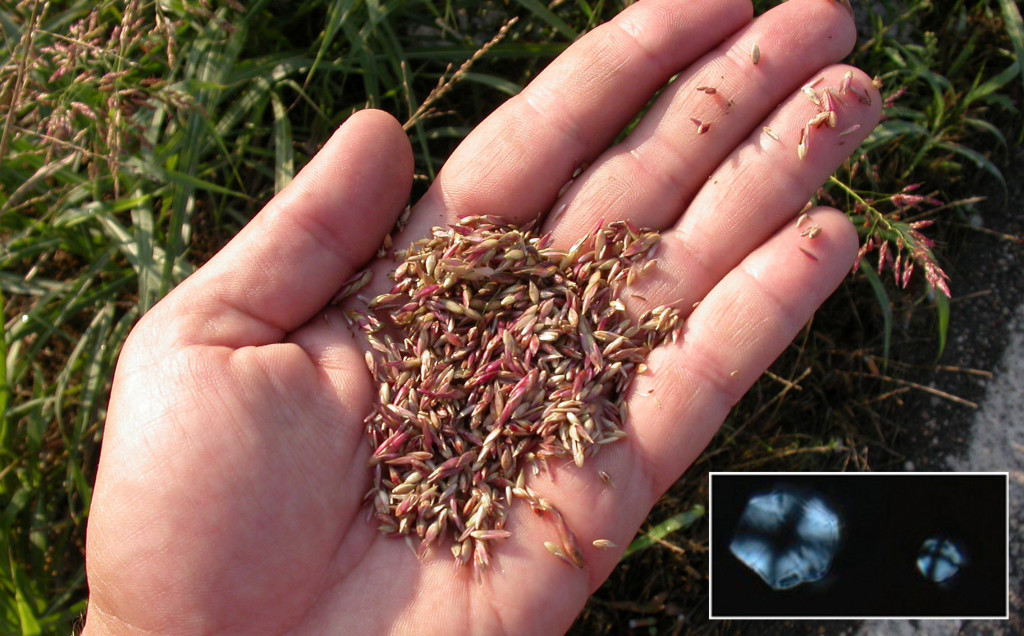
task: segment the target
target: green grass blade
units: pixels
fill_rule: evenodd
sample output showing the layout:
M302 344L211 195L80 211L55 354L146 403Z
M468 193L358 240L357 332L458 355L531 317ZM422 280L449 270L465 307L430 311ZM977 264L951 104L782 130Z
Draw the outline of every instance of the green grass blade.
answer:
M1012 0L999 0L1000 7L1002 12L1005 26L1008 35L1012 43L1016 56L1018 68L1021 77L1022 87L1024 87L1024 20L1016 3Z
M1002 89L1014 79L1019 73L1021 66L1021 62L1019 59L994 77L973 87L961 100L961 108L966 109L974 102L978 100L983 99Z
M275 153L274 175L275 181L275 192L281 192L290 182L294 175L294 155L291 126L286 109L276 91L270 94L274 118L273 133Z
M492 60L497 59L536 58L548 59L553 58L562 53L570 44L562 42L531 43L527 42L503 43L495 45L488 50L486 58ZM475 46L457 45L441 47L417 47L405 49L406 60L420 60L443 61L460 63L472 56L479 48ZM383 58L384 54L377 54L377 58Z
M861 260L859 268L869 282L883 316L883 366L887 366L889 358L893 326L893 310L891 300L879 276L866 260Z
M648 548L672 533L690 526L705 515L705 508L698 504L687 510L677 514L660 523L635 539L627 549L622 558L627 558L633 554Z
M191 231L193 214L196 208L196 189L202 181L198 176L202 169L203 151L211 146L209 113L215 113L223 96L224 79L235 65L245 43L247 31L244 23L237 26L227 37L220 26L227 13L222 9L216 13L217 20L209 21L190 49L186 62L186 76L190 84L196 88L194 95L197 108L187 117L173 172L177 173L176 188L172 199L164 248L165 258L162 264L160 296L166 293L175 283L174 269L187 248ZM215 191L220 187L210 183L207 187Z
M360 0L334 0L328 10L325 25L315 57L306 75L305 85L309 84L314 74L320 65L330 46L334 41L339 29L343 27L351 13L361 4Z
M578 32L538 0L517 0L521 5L530 11L536 16L554 28L561 34L570 41L575 40L578 36Z
M366 95L369 105L376 107L381 103L380 90L380 79L381 71L377 63L378 55L374 55L372 51L374 47L369 43L368 38L363 29L356 28L350 21L346 21L342 26L350 45L357 52L359 63L363 70L362 76Z
M33 395L38 401L36 407L32 409L28 416L25 431L26 446L29 452L35 454L41 450L45 433L49 424L49 420L46 414L47 405L53 401L47 390L47 383L40 369L37 367L33 369L34 373ZM32 486L36 486L38 481L38 466L32 469L23 480Z
M935 303L937 320L938 350L936 357L936 363L940 359L944 352L947 340L950 314L950 299L940 291L933 288L932 291L935 299Z
M8 426L7 413L7 406L10 394L10 389L7 379L7 362L8 348L7 343L8 333L6 328L0 338L0 454L8 447L4 443L7 437ZM5 302L2 290L0 290L0 325L6 325L5 310Z
M108 371L104 349L108 346L109 336L113 326L115 306L107 303L97 314L85 331L68 358L66 366L58 378L57 397L60 401L69 390L73 378L81 382L81 387L76 387L78 408L78 422L71 432L64 432L64 443L68 453L67 465L68 497L77 494L83 503L82 508L87 510L91 497L92 490L82 475L80 447L84 433L99 407L100 388ZM62 419L61 408L58 404L55 408L55 419L59 424ZM69 507L73 512L77 507L69 500ZM75 518L76 523L82 521Z
M37 636L43 633L35 613L26 595L25 588L26 583L25 576L20 567L11 558L11 574L14 585L15 601L20 627L20 632L22 636Z
M242 199L249 199L247 194L225 187L213 182L204 180L190 173L145 163L139 157L132 157L125 162L125 166L136 170L140 173L155 180L178 185L191 191L200 190Z
M503 78L488 74L472 72L467 72L462 75L463 80L474 82L491 88L510 96L515 96L522 90L521 86Z
M310 58L306 55L290 51L284 53L272 54L239 62L238 66L225 75L224 82L230 86L242 85L260 78L264 78L274 82L279 81L310 66L311 62ZM337 70L337 65L328 66L332 70ZM229 132L224 129L223 134Z
M139 302L143 312L153 305L159 295L160 279L160 269L155 260L156 246L154 216L147 197L141 196L141 192L136 191L136 198L141 202L131 211L132 228L137 266Z
M42 166L30 177L23 182L7 199L0 208L0 214L5 213L30 193L36 185L40 184L79 160L82 156L80 152L74 152L63 158L50 162Z
M463 140L473 129L467 126L441 126L430 129L425 136L428 140L447 139L452 139Z
M885 121L881 123L872 131L864 142L864 150L869 150L890 142L899 137L908 137L927 138L931 135L927 129L913 122L893 119Z
M1001 170L989 159L979 152L960 144L952 142L941 142L934 144L934 147L944 149L971 160L977 168L984 170L996 178L1003 187L1004 196L1008 196L1008 189L1007 184Z
M1003 148L1008 148L1008 141L1003 133L999 128L987 121L977 118L964 117L963 122L964 124L986 132L993 136Z

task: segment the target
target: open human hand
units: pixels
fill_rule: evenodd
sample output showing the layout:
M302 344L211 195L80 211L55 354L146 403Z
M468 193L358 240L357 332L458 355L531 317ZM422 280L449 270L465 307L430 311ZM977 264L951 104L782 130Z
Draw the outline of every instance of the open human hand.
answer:
M734 404L787 344L848 272L857 248L856 233L843 214L823 207L809 212L816 236L802 236L792 220L812 194L880 119L880 100L866 75L836 64L853 46L856 32L848 6L830 0L791 0L753 21L749 0L644 0L579 40L468 136L418 203L396 244L402 246L466 215L491 214L522 224L541 216L556 245L567 246L597 223L623 219L662 231L657 268L641 281L628 309L635 314L658 304L678 303L688 314L681 339L654 350L628 396L627 436L578 469L554 464L529 485L559 508L584 547L585 568L570 567L544 550L554 531L524 505L513 506L507 526L514 534L494 547L490 569L480 584L443 549L417 560L402 541L382 535L366 521L362 498L371 483L363 421L377 392L363 362L365 342L347 328L338 308L325 308L344 281L370 261L409 197L414 162L407 138L394 118L375 110L354 113L292 182L230 244L144 316L126 342L116 371L88 528L87 562L90 597L86 633L517 633L562 633L614 566L623 549L597 550L590 541L603 537L624 548L658 498L700 453ZM804 127L821 109L800 88L807 84L838 89L852 71L852 88L836 106L837 126ZM628 122L675 75L636 128L619 144L607 147ZM600 482L598 470L614 476L614 488ZM377 262L377 282L394 263Z

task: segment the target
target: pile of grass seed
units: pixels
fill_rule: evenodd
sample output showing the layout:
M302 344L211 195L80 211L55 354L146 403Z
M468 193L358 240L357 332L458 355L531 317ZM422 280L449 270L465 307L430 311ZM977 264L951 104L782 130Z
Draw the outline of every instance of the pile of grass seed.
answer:
M540 473L550 460L564 458L580 466L603 445L622 439L628 388L652 349L676 334L680 316L674 308L664 305L632 320L621 300L624 290L656 263L651 257L660 236L622 221L599 227L566 250L552 248L550 235L539 235L532 227L518 228L493 217L469 217L447 228L434 228L431 237L413 244L392 276L394 288L369 303L370 311L358 319L373 348L366 361L379 387L377 404L365 422L372 453L373 486L366 496L382 532L407 536L420 556L446 536L455 559L464 565L472 561L478 578L490 561L488 543L511 536L505 524L514 499L524 499L538 512L548 514L558 526L561 545L547 544L551 552L580 568L583 560L575 538L558 511L525 484L528 472Z

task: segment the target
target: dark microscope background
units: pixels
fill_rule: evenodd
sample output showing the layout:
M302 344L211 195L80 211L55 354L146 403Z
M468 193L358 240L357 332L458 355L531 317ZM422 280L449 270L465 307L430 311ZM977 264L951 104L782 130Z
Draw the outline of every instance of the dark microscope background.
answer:
M711 506L711 568L712 616L720 617L993 617L1006 615L1007 591L1007 480L1005 475L903 475L841 475L717 474L712 477ZM840 543L828 575L824 579L787 590L774 590L730 553L729 542L750 496L779 489L789 489L818 496L837 512L841 520ZM949 538L963 547L967 560L956 576L940 585L925 579L917 569L917 557L923 541L930 537Z

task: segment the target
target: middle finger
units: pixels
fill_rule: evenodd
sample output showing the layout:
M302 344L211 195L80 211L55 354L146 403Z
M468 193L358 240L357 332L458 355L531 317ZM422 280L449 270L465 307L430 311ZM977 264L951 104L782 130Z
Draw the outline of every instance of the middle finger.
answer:
M818 70L843 58L851 49L857 36L850 11L838 2L818 0L794 0L774 8L744 28L692 66L665 90L633 132L620 144L606 151L578 178L555 205L545 227L554 232L555 244L567 245L600 222L629 219L638 226L662 229L672 226L705 181L719 165L773 109ZM759 48L755 65L752 52L755 45Z

